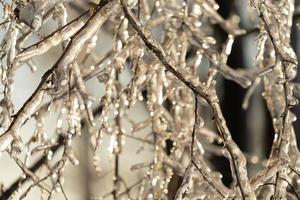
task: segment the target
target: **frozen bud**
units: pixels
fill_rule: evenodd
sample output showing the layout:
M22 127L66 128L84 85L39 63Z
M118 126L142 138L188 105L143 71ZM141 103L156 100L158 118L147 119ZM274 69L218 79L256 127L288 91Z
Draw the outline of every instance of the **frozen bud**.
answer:
M296 77L297 73L297 65L293 63L289 62L285 62L286 69L285 70L285 75L287 80L292 80Z
M102 170L100 164L100 157L98 155L94 155L93 158L92 162L96 172L97 177L99 174L100 176L100 174Z
M120 51L123 47L123 44L121 40L117 40L115 43L115 47L114 47L116 51Z
M287 104L290 106L296 106L298 103L298 99L291 95L287 96Z
M216 44L216 40L212 37L209 36L205 38L204 41L206 43L210 45L212 45Z
M195 17L200 17L202 14L201 6L197 3L194 3L193 7L192 8L191 15Z
M144 49L138 46L134 47L131 51L132 56L136 58L139 58L143 56L144 54Z
M34 16L34 18L32 24L33 29L36 31L41 27L42 23L42 16L41 15L38 15Z
M91 49L95 49L93 48L95 47L97 42L98 36L96 33L93 37L92 35L92 38L88 41L87 45L86 52L89 53L93 50Z
M61 175L59 181L62 185L65 181L65 178L62 174L62 177Z
M50 160L52 159L53 153L52 151L48 151L47 155L47 159Z
M98 81L102 83L104 83L108 81L109 79L109 75L106 73L104 73L98 76L97 77Z
M65 19L67 17L66 10L63 4L58 4L55 8L55 12L53 14L53 20L58 20Z
M25 173L24 172L21 176L22 179L26 179L27 177Z
M61 190L60 184L56 184L55 186L55 190L58 194L59 192L60 194Z
M136 85L139 86L141 85L146 81L147 77L145 74L140 74L142 75L138 76L135 82Z
M119 72L123 71L125 66L126 59L128 58L129 52L127 51L123 51L125 52L120 53L120 55L114 59L113 64Z
M170 31L175 32L180 29L180 28L182 24L182 19L180 17L176 16L172 16L169 20L167 20L165 25L165 29Z
M67 151L67 155L70 161L73 165L78 165L79 163L79 161L75 155L75 154L72 148L68 148Z
M20 137L18 137L14 139L11 146L11 154L14 155L21 153L23 145L22 146L22 141Z

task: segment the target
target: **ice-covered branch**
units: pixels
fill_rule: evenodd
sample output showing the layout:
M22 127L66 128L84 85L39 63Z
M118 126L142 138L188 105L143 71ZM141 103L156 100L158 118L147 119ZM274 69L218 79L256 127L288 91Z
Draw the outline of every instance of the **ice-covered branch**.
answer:
M125 2L121 0L123 11L126 17L137 33L143 41L149 50L155 55L165 68L175 76L187 86L192 92L201 97L209 104L213 113L217 125L223 138L224 144L229 154L229 158L232 162L232 167L234 170L234 176L236 176L241 193L243 199L251 199L256 198L250 186L249 180L247 176L246 164L246 160L244 156L238 147L232 139L219 105L219 101L217 96L213 89L209 88L205 88L199 82L197 86L191 82L186 80L183 75L179 72L170 64L171 60L167 56L162 48L152 35L150 30L147 30L138 19L134 16L132 12L127 6Z

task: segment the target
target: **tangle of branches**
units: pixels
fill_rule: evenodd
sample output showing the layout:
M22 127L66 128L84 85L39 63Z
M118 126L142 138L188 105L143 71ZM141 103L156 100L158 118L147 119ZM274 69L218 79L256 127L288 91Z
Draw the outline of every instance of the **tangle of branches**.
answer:
M76 153L83 147L73 142L81 138L88 138L85 147L90 152L88 157L93 165L93 171L99 176L105 176L101 166L110 162L112 171L105 175L111 179L111 189L91 199L111 198L116 199L250 199L300 199L300 162L296 136L293 126L296 118L291 109L298 104L299 84L291 81L296 77L298 63L296 55L291 46L291 27L297 21L293 0L250 0L243 15L251 16L251 29L242 28L237 13L225 19L218 12L219 6L215 0L107 0L89 2L77 0L1 0L3 15L1 25L1 76L0 151L14 161L21 171L20 177L13 183L3 184L0 194L0 199L24 199L32 192L39 193L42 199L68 198L69 194L64 188L66 168L70 165L82 165ZM274 138L269 156L260 160L242 151L233 138L221 108L217 88L221 77L234 82L247 90L241 109L247 109L253 93L259 85L263 85L262 94L272 120ZM250 34L256 34L256 55L253 61L254 68L235 69L227 63L236 39ZM16 73L25 68L29 68L33 74L44 71L32 93L19 107L14 101ZM129 147L128 140L135 140L140 146L139 152L146 151L151 152L151 159L137 163L127 157L125 163L124 153ZM230 185L224 184L221 172L217 171L211 160L216 155L226 158L230 165L232 181ZM138 178L136 182L127 179L121 171L129 165ZM50 67L46 66L48 53L54 49L58 50ZM216 25L226 34L226 41L222 43L215 32ZM260 165L260 169L250 176L246 165ZM99 41L104 34L112 40L108 46ZM49 120L54 120L56 125L50 132L46 127ZM146 118L137 121L138 109L146 113ZM88 84L92 82L99 87L99 91L91 90ZM31 132L26 132L23 128L28 123L32 123ZM110 161L101 159L103 153L109 154ZM178 177L177 187L173 180ZM37 60L43 57L43 62Z

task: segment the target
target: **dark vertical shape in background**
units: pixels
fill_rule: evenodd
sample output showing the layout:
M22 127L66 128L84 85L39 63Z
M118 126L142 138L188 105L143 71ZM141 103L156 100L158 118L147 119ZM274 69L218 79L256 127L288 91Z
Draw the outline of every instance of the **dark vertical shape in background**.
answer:
M238 145L242 151L251 151L251 149L247 149L247 145L248 141L252 134L261 134L259 133L251 133L247 128L247 124L248 120L251 121L251 119L247 119L247 113L242 108L242 103L247 89L242 88L241 86L232 81L225 79L223 83L220 87L220 91L222 89L223 97L221 104L222 110L228 126L234 140ZM237 37L234 42L230 56L229 55L227 63L232 69L243 68L247 66L245 59L244 49L245 39L244 37ZM265 122L265 140L261 143L263 143L266 154L263 156L267 156L270 151L271 146L273 138L273 132L271 120L265 104L262 106L262 110L260 114L265 114L266 117ZM217 0L220 7L218 11L223 18L228 19L232 13L236 13L235 1L229 0ZM225 184L231 183L231 175L228 163L229 162L224 160L217 157L212 161L217 165L217 169L221 171L224 177L223 180ZM215 30L217 37L221 40L218 42L224 43L228 37L228 34L223 31L219 26L215 26Z
M221 104L222 110L228 126L232 134L234 141L244 150L244 146L245 130L246 130L245 123L245 113L241 109L241 105L242 97L244 92L240 86L231 81L225 80L220 87L224 95ZM223 174L223 180L224 184L229 185L232 180L229 163L227 159L223 157L214 157L212 161L215 165L217 170ZM231 56L228 58L228 62L229 66L233 67L244 66L243 61L241 45L240 41L236 41L234 44ZM221 16L226 19L230 16L231 13L234 9L234 1L230 0L221 0L217 1L220 7L218 11ZM219 26L215 26L215 33L217 38L219 38L219 43L223 45L228 37L227 33Z
M298 61L299 63L300 51L300 50L298 46L298 40L299 30L297 27L295 22L300 19L300 15L298 14L294 16L293 22L294 21L292 28L291 37L291 41L292 47L297 55ZM297 105L294 109L293 107L293 112L296 114L297 118L297 120L295 124L294 122L294 126L297 138L297 143L300 148L300 120L300 105ZM298 63L298 73L296 79L293 81L299 83L300 81L300 66ZM300 0L296 0L295 3L295 7L299 6L300 2Z
M243 100L246 90L239 85L234 82L230 80L224 79L222 87L223 99L221 104L223 113L234 140L243 151L247 150L246 149L246 136L247 132L246 125L246 112L242 108L242 104ZM228 58L227 64L233 69L242 68L246 66L244 55L243 41L244 37L237 37L233 44L231 53ZM220 5L219 14L222 15L226 20L235 10L234 1L230 0L221 0L218 2ZM228 36L226 32L220 32L220 38L225 41Z
M246 90L239 85L232 81L228 80L224 80L224 94L223 98L222 105L224 116L227 122L227 124L231 132L232 136L234 140L238 145L242 151L248 150L246 148L247 131L246 126L246 112L242 108L242 104L245 94ZM232 48L232 52L228 58L227 64L232 68L237 69L235 68L240 68L245 66L243 51L243 46L242 44L243 38L237 38L234 43Z

